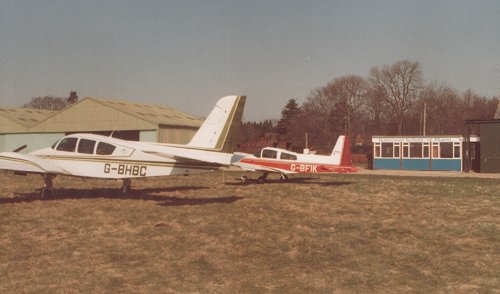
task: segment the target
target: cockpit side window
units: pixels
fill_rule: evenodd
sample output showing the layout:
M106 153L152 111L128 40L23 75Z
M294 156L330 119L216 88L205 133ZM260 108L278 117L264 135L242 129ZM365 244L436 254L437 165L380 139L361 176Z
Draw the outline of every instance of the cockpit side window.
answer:
M74 152L75 150L78 138L68 137L70 138L63 138L57 146L57 150L59 151Z
M262 150L261 149L256 152L254 154L255 157L260 158L261 156L261 152Z
M268 149L264 149L262 152L262 158L270 158L274 159L277 158L277 151Z
M94 152L94 147L97 141L85 139L80 139L77 150L78 153L89 154L93 154Z
M297 160L297 156L296 155L284 152L282 152L280 156L280 159L287 160Z
M114 151L116 148L116 146L107 143L101 142L99 142L97 146L96 154L99 155L111 155Z

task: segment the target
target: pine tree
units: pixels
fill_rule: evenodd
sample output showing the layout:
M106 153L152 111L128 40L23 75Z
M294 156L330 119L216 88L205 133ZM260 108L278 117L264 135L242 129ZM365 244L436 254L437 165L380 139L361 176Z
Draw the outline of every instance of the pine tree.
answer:
M298 117L300 114L301 110L296 100L297 99L290 99L287 103L283 109L281 113L281 117L277 125L277 131L280 135L284 135L288 133L291 129L295 121Z

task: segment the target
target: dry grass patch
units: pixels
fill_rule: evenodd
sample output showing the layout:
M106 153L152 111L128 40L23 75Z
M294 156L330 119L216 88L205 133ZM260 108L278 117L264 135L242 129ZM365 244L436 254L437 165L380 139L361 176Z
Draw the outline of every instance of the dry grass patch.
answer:
M274 176L267 185L241 184L237 179L242 173L225 172L226 183L222 183L222 173L217 172L185 177L171 177L133 181L133 195L123 196L118 193L120 182L59 177L54 181L56 193L52 199L40 199L39 192L42 182L39 176L18 177L1 174L0 201L0 293L27 292L181 292L200 293L213 292L234 293L273 292L277 293L386 292L497 292L499 288L500 181L489 179L422 178L354 175L326 175L312 179L300 179L283 185Z

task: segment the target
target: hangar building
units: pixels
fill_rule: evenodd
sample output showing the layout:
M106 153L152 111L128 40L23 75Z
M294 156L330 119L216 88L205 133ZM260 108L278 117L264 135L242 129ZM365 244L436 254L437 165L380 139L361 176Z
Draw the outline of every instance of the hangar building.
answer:
M50 138L51 134L47 134L41 137L39 134L34 134L27 136L31 127L36 125L50 116L55 114L55 111L8 107L0 107L0 151L11 151L23 145L34 146L39 146L44 142L53 139L60 138L60 136Z
M29 109L4 107L0 111L0 151L9 151L25 144L29 146L22 152L28 152L51 145L56 140L65 135L78 132L94 133L105 135L113 133L113 137L129 140L181 144L187 143L201 125L203 120L190 114L165 106L132 102L120 100L87 97L58 112Z

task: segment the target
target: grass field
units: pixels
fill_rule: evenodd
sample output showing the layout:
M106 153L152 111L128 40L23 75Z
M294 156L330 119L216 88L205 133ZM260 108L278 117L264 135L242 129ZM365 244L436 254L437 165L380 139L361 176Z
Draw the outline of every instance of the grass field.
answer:
M236 179L243 173L225 172L225 184L221 171L185 177L171 177L133 181L134 194L124 197L118 193L121 182L58 177L54 181L56 193L52 199L40 199L41 176L21 177L0 173L0 293L100 293L104 292L185 293L413 293L443 292L448 293L500 293L500 179L398 177L367 175L325 175L312 179L298 179L292 183L242 184Z

